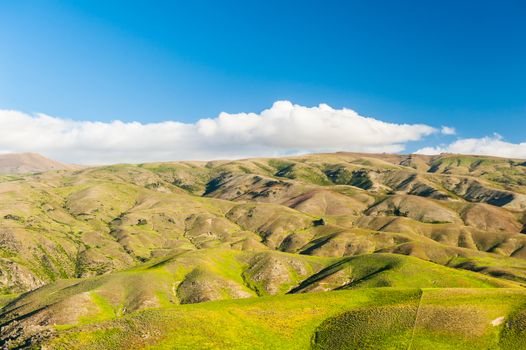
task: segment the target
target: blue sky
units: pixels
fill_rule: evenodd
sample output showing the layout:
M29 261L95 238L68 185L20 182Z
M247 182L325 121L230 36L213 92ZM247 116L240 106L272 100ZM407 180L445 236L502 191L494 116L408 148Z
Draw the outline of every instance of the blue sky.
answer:
M183 1L12 1L0 2L0 109L20 111L32 115L39 113L76 120L109 122L113 120L138 121L145 124L172 121L194 123L203 118L214 118L221 112L260 112L279 100L288 100L298 105L310 107L325 103L337 109L346 108L388 123L424 124L438 128L444 125L456 128L457 135L434 134L407 143L406 152L426 146L446 145L461 139L491 137L498 132L506 142L517 144L526 141L526 2L520 1Z

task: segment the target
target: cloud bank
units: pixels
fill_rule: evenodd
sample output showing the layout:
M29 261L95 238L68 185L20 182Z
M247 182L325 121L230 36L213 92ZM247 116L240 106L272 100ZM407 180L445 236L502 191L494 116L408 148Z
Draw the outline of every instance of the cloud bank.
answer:
M334 109L325 104L314 107L306 107L279 100L270 108L260 113L219 114L216 118L201 119L194 123L185 123L174 121L147 124L121 121L105 122L77 121L40 114L30 115L18 111L0 110L0 152L37 152L65 162L91 164L199 159L236 158L254 156L270 156L296 153L334 151L401 152L407 142L420 140L424 137L439 131L434 128L423 124L394 124L363 116L350 109Z
M426 147L419 150L415 153L434 155L432 154L449 153L483 155L497 156L501 157L526 159L526 142L516 144L507 142L506 143L500 135L496 134L490 137L460 139L446 146L430 147Z

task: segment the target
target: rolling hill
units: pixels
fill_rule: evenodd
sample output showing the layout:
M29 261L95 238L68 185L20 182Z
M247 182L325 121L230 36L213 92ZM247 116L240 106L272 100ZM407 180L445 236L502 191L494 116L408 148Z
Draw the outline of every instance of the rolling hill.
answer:
M278 158L264 158L227 161L126 164L84 168L49 164L45 170L38 156L23 156L18 163L0 163L0 169L11 174L0 175L0 307L0 346L4 348L93 349L139 348L306 349L429 349L461 349L466 348L521 349L525 323L526 283L526 168L524 160L445 154L439 156L337 153Z
M82 168L79 166L66 164L55 161L42 156L42 155L34 153L10 153L6 154L0 154L0 174L12 174L35 173L53 170L72 170Z

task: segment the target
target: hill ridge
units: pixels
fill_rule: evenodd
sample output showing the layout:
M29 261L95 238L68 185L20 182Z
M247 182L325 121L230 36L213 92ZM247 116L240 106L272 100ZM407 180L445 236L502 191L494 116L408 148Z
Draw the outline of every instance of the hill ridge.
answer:
M19 174L43 172L53 170L73 170L80 169L80 166L62 163L45 157L37 153L27 152L22 153L8 153L0 154L0 174Z

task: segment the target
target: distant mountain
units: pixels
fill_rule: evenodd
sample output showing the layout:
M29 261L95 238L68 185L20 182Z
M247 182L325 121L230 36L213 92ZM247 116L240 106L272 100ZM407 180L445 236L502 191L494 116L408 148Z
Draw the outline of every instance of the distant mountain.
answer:
M48 171L53 170L73 170L79 168L79 166L61 163L47 158L39 154L33 153L13 153L9 154L0 154L0 174L12 174L31 173Z

